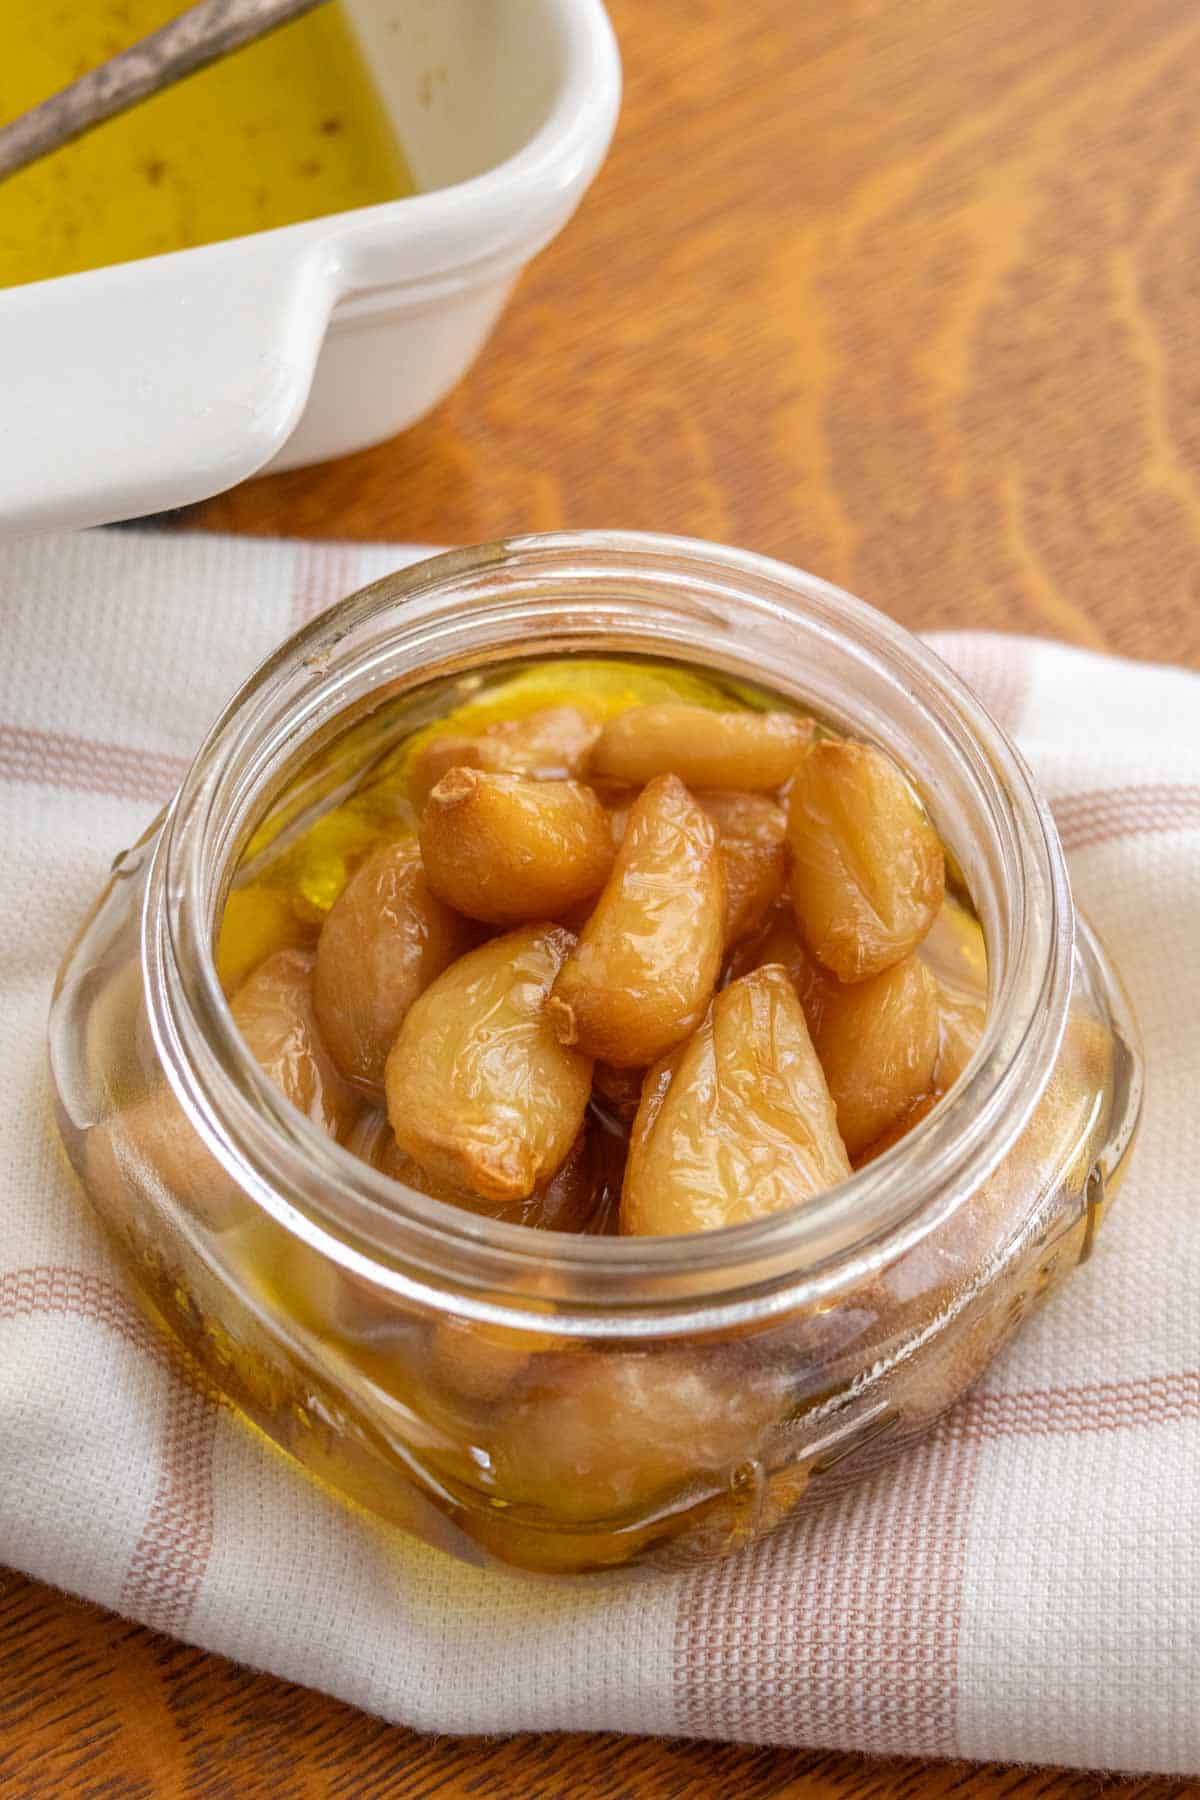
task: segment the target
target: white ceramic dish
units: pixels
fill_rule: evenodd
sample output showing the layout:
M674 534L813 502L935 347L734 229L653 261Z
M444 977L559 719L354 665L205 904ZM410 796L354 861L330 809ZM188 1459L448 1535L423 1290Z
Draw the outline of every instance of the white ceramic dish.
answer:
M421 191L414 197L203 247L0 292L0 533L97 524L201 500L266 467L300 466L377 442L417 420L455 384L485 341L522 266L563 226L604 158L621 96L619 58L601 0L345 0Z

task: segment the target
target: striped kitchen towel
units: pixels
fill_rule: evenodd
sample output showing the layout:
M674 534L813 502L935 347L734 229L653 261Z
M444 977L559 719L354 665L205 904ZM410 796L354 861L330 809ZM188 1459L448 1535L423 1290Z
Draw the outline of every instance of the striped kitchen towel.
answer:
M416 554L394 548L287 544L142 532L106 532L6 544L0 552L0 807L3 824L0 1049L5 1143L0 1214L0 1559L156 1627L426 1730L611 1729L865 1750L1200 1774L1200 1202L1200 677L1024 640L952 633L936 643L1019 740L1053 800L1080 900L1117 956L1144 1025L1149 1091L1138 1154L1093 1258L1031 1323L974 1392L914 1451L737 1558L711 1568L560 1585L462 1566L339 1505L179 1373L173 1354L133 1306L64 1164L52 1118L43 1044L53 972L115 853L139 834L231 689L282 636L339 596Z

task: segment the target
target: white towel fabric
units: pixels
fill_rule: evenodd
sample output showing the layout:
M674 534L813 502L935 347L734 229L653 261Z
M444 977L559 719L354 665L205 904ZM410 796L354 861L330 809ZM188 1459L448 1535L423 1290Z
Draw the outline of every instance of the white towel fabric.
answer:
M1200 677L1017 639L953 633L936 641L1018 739L1055 803L1079 899L1116 955L1141 1017L1149 1063L1147 1107L1131 1173L1089 1263L1036 1317L976 1390L916 1451L738 1558L708 1569L561 1583L464 1567L340 1506L223 1407L191 1390L128 1296L59 1152L42 1047L54 969L116 852L139 834L233 686L290 629L345 592L418 554L410 550L108 531L9 544L0 549L0 781L2 933L0 1257L0 1556L21 1570L192 1641L421 1729L467 1733L559 1728L697 1735L895 1754L1009 1759L1200 1774L1200 1206Z

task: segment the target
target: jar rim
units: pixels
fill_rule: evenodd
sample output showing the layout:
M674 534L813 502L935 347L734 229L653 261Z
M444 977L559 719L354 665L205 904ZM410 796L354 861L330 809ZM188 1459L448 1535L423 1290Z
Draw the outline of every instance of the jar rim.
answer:
M517 1327L545 1330L545 1312L529 1306L534 1291L555 1280L555 1331L626 1338L723 1329L827 1298L907 1250L969 1199L1021 1132L1048 1079L1067 1019L1076 926L1069 882L1056 827L1021 755L962 680L926 645L884 614L829 583L754 553L661 534L603 531L527 535L431 557L350 594L293 636L248 679L213 726L166 815L149 872L142 915L142 956L151 1032L173 1091L210 1150L275 1221L356 1276L422 1304ZM619 1238L550 1233L479 1217L401 1186L346 1152L289 1104L249 1056L216 977L213 929L239 846L290 768L344 728L352 702L365 707L393 684L415 688L439 673L552 653L611 644L617 621L651 655L757 673L758 681L802 701L822 657L831 658L827 684L854 676L854 702L844 714L860 734L885 743L926 790L949 770L943 802L971 835L989 963L989 1002L983 1036L964 1074L932 1112L884 1155L804 1205L717 1230L675 1237ZM828 717L829 694L807 696ZM939 819L949 849L970 863Z

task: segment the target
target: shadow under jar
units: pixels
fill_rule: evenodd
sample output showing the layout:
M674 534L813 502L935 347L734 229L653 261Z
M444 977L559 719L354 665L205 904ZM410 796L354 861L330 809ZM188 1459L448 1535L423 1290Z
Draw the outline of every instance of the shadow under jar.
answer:
M197 1370L320 1479L417 1535L464 1558L565 1573L720 1556L769 1530L921 1432L979 1375L1031 1304L1086 1257L1134 1136L1142 1083L1136 1028L1112 964L1075 913L1059 838L1023 761L969 691L927 648L873 609L811 576L745 553L653 535L600 533L526 538L437 557L349 597L291 640L246 684L214 727L170 808L121 859L63 966L49 1028L61 1126L70 1156L143 1301L189 1351ZM400 1185L353 1155L290 1104L248 1053L222 991L212 950L233 879L266 840L283 845L331 814L408 735L519 666L571 656L654 659L731 685L750 682L845 734L880 745L909 773L939 832L986 940L988 1013L977 1049L947 1095L892 1148L805 1205L737 1226L676 1237L617 1237L538 1231L466 1211Z

